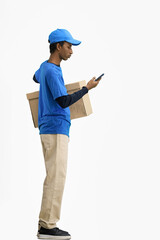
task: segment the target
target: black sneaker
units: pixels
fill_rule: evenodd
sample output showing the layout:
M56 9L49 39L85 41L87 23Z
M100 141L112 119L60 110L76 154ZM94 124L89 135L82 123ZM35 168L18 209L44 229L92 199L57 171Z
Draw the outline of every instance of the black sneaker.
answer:
M59 228L56 227L52 229L46 229L42 227L41 227L37 234L37 237L40 239L46 239L61 240L66 240L71 239L71 235L67 232L59 229Z

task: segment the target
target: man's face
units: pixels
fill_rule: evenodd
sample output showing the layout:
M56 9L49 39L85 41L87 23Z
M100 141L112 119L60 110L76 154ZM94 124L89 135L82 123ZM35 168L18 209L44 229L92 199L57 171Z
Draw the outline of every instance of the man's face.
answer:
M60 46L58 46L59 54L60 59L65 60L66 60L71 57L71 56L73 53L72 48L72 44L67 42L64 42L63 46L58 45Z

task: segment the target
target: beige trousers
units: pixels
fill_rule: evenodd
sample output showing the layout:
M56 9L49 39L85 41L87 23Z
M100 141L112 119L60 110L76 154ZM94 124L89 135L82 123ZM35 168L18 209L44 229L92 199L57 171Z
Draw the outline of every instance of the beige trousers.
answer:
M56 227L56 223L60 218L61 205L64 187L65 183L67 166L68 150L68 145L69 139L67 135L59 134L41 134L40 136L42 145L43 153L45 161L46 172L46 176L43 187L43 194L42 198L41 209L39 217L39 228L41 226L45 228L50 229Z

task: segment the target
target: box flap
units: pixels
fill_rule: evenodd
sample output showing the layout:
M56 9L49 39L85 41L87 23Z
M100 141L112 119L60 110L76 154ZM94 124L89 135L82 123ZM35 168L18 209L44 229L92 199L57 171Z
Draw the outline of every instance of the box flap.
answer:
M37 92L34 92L26 94L28 100L33 99L39 98L39 91L35 91Z
M86 86L86 81L84 80L82 81L77 82L73 83L67 84L65 86L68 92L69 91L76 91L78 89L84 87L82 86Z

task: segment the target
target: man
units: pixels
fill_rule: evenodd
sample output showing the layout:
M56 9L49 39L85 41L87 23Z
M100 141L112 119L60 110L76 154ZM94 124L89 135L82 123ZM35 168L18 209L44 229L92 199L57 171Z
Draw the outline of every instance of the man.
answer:
M33 78L35 82L40 83L38 117L38 123L43 151L45 162L46 172L46 176L43 187L43 194L40 214L39 217L39 227L37 237L40 239L70 239L71 237L69 233L58 228L57 228L56 224L60 217L61 204L65 181L66 175L67 161L68 149L69 131L71 123L69 106L77 101L81 98L91 89L97 86L99 82L93 78L80 90L68 96L65 86L61 68L60 65L61 61L70 58L73 53L72 46L78 46L81 42L74 39L68 31L64 29L58 29L49 34L50 52L50 56L48 60L42 63L39 69L35 73Z

